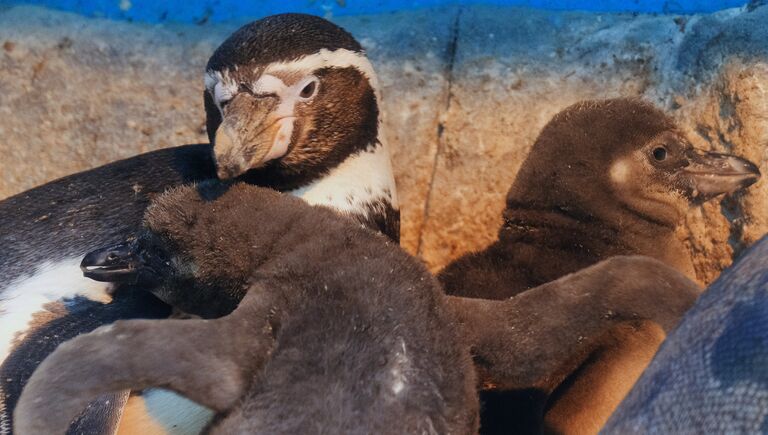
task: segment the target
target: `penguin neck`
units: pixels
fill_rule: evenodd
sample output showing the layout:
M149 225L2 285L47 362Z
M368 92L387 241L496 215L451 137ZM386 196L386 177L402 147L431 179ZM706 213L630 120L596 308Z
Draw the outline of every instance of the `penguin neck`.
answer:
M519 207L507 208L503 214L504 223L499 233L499 240L508 245L520 243L553 250L568 252L568 256L575 251L599 258L604 255L617 255L613 252L622 251L622 246L618 244L617 233L612 227L603 227L559 209L540 209Z
M394 177L388 147L379 139L364 149L351 154L339 164L330 170L323 176L303 186L289 191L293 195L301 198L313 205L323 205L334 209L344 215L352 217L375 230L383 232L392 238L397 239L399 235L399 207Z
M636 254L648 256L659 260L683 273L694 281L698 281L690 252L678 236L677 231L680 226L679 222L685 218L682 214L675 215L679 221L675 221L670 213L670 219L657 219L643 215L629 209L625 209L612 220L614 225L618 222L622 222L620 234L624 244L631 249L626 254Z
M286 168L276 160L261 168L250 171L240 179L251 184L268 187L300 197L311 204L328 206L343 215L351 217L371 229L382 233L399 243L399 207L395 182L389 152L382 129L382 116L376 104L380 99L375 76L373 75L371 86L375 95L372 108L369 112L373 114L370 124L358 135L346 135L348 138L329 147L334 150L324 164L308 167Z
M542 208L535 208L525 204L509 205L503 214L504 224L499 235L500 240L543 246L572 253L577 250L581 256L593 257L596 262L611 256L638 254L663 259L668 256L660 252L660 245L668 245L674 238L674 229L657 223L622 215L610 220L574 210L560 207Z

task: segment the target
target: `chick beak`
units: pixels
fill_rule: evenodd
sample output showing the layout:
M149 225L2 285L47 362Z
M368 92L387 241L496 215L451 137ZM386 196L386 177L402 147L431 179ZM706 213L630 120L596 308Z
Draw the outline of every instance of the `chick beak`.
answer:
M682 183L686 188L691 199L699 201L705 201L718 195L732 193L750 186L759 180L761 174L757 166L748 160L733 155L717 153L699 153L692 150L689 154L689 164L681 170Z
M80 266L84 276L97 281L106 282L123 282L136 281L143 264L136 252L136 244L119 244L89 252L83 259Z

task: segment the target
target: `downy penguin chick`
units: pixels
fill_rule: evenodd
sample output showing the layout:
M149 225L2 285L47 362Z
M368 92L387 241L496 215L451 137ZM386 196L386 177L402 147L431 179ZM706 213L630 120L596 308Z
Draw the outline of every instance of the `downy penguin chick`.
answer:
M690 206L751 185L759 178L760 172L754 164L737 156L697 152L668 116L648 103L633 99L613 99L577 103L556 115L540 133L507 196L503 223L497 241L481 252L466 255L450 264L440 272L439 277L448 294L493 299L504 299L616 255L645 255L658 259L695 279L690 256L674 233Z
M695 275L688 252L673 233L692 205L748 186L759 178L759 170L751 162L732 155L696 152L669 117L649 104L633 99L579 102L557 114L542 130L509 191L498 240L481 252L465 255L449 265L438 274L448 295L504 300L614 256L639 254L653 257L691 277ZM588 381L600 373L608 384L608 373L614 371L615 384L630 383L642 370L647 360L630 369L615 362L617 351L591 355L593 360L565 375L553 372L552 377L563 379L559 389L540 394L516 387L516 392L497 387L480 395L483 403L482 433L538 433L544 424L554 427L554 432L567 431L565 423L588 422L570 430L578 433L595 431L627 392L627 385L620 385L612 391L598 391L596 382ZM651 356L663 337L652 333L631 347L623 329L603 330L606 340L615 342L619 354L640 349L644 356L633 358L638 361ZM569 328L579 329L579 324L590 315L602 316L611 309L601 310L599 306L574 314ZM555 302L539 296L543 311ZM582 408L574 407L574 396L584 396ZM530 416L528 420L519 419L519 415Z
M120 389L158 387L169 388L218 412L208 431L212 433L428 433L471 434L477 431L478 408L474 374L468 351L455 327L441 288L424 266L385 238L339 216L325 207L313 207L298 199L269 190L243 184L210 183L178 188L159 197L146 211L145 228L132 244L91 254L86 260L91 274L106 280L137 280L169 304L208 319L124 320L65 342L41 364L28 383L15 412L15 430L26 435L63 433L74 416L96 395Z
M447 297L448 309L458 320L449 324L471 348L483 384L493 384L503 388L518 388L528 386L543 395L551 393L567 374L584 365L592 353L605 351L610 345L603 337L613 329L640 336L646 331L663 334L695 299L698 288L679 273L654 260L641 257L616 257L507 301L500 301ZM83 262L86 274L106 280L138 280L141 285L152 287L157 295L175 306L204 317L216 317L229 313L242 297L246 280L236 278L245 274L243 265L254 261L269 262L272 255L269 249L256 261L246 246L261 246L226 218L237 213L214 199L221 195L221 190L204 188L198 192L202 197L214 201L211 207L217 216L202 216L188 211L201 207L197 202L175 204L177 219L186 221L188 226L170 225L182 239L195 237L200 226L205 228L206 236L198 243L197 252L203 252L210 265L190 267L167 250L188 252L191 247L175 245L151 235L139 238L135 245L110 248L90 254ZM294 236L292 216L287 215L284 222L267 221L267 230L288 228L286 244L298 243L300 253L311 243L319 242L316 255L328 255L324 241ZM317 267L328 269L335 267L340 280L353 265L343 267L321 263ZM166 282L178 282L204 291L184 292ZM241 198L237 202L238 210L247 209L246 200L262 201L260 197ZM378 261L375 256L353 250L351 255ZM200 220L223 224L224 229L199 224ZM123 342L117 345L140 349L141 343ZM382 309L388 301L378 297L373 303ZM325 303L326 298L313 298L313 305ZM282 265L274 265L283 273L291 273ZM236 250L236 254L222 253L221 249ZM244 221L262 215L238 217ZM398 312L399 304L385 310ZM172 277L170 281L158 278L164 275ZM152 222L153 211L151 207L148 222ZM457 367L464 367L464 361L457 361ZM311 325L303 323L301 328L310 329ZM381 282L374 273L373 281ZM369 297L365 291L359 297ZM439 345L451 348L451 343ZM60 381L72 383L72 378ZM527 421L531 416L520 416ZM69 387L57 386L64 391Z

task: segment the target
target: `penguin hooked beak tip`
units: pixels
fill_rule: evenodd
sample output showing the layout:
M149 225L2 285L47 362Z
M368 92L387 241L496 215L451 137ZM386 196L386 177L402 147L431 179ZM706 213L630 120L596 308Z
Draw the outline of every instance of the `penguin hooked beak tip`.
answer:
M757 182L761 175L759 168L752 162L743 158L732 155L711 152L702 154L693 152L689 155L689 165L682 169L682 176L692 198L698 200L706 200L721 194L729 194L745 188Z
M248 166L243 155L244 152L236 139L232 137L233 133L227 128L223 126L218 129L216 136L216 141L213 151L216 165L217 175L220 180L229 180L247 172Z
M136 281L143 264L139 256L136 252L137 248L135 244L129 244L125 243L111 246L95 250L88 253L83 259L80 266L82 272L85 277L98 281L105 282L123 282Z
M236 165L231 165L217 164L217 176L220 180L224 181L232 179L246 172L246 170Z
M231 115L227 116L216 130L213 141L213 153L219 179L228 180L242 175L252 169L257 169L272 161L280 159L289 152L296 119L294 115L277 114L269 111L262 120L249 117Z

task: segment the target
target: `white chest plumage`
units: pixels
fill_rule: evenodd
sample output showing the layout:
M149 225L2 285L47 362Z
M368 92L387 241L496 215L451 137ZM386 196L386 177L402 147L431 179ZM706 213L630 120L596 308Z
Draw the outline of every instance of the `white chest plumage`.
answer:
M40 266L30 275L20 277L4 285L0 285L0 364L5 361L12 350L15 342L22 340L34 325L36 316L45 317L50 303L77 297L81 297L107 304L111 299L109 291L113 284L93 281L82 276L79 266L81 257L73 257L54 262L48 262ZM5 403L0 399L0 434L11 434L10 424L6 419ZM0 383L0 393L2 393L2 383Z
M388 149L382 143L377 143L374 147L349 157L325 176L309 185L290 192L291 194L301 198L313 205L325 205L345 214L354 214L365 215L369 212L368 205L383 201L389 203L394 209L398 209L396 190Z
M48 262L39 267L30 275L21 277L0 288L0 361L4 361L11 349L15 340L23 338L24 333L31 327L35 314L47 311L46 305L50 303L76 297L82 297L92 300L106 303L112 299L108 292L112 284L93 281L84 277L79 267L81 257L73 257L54 262Z

